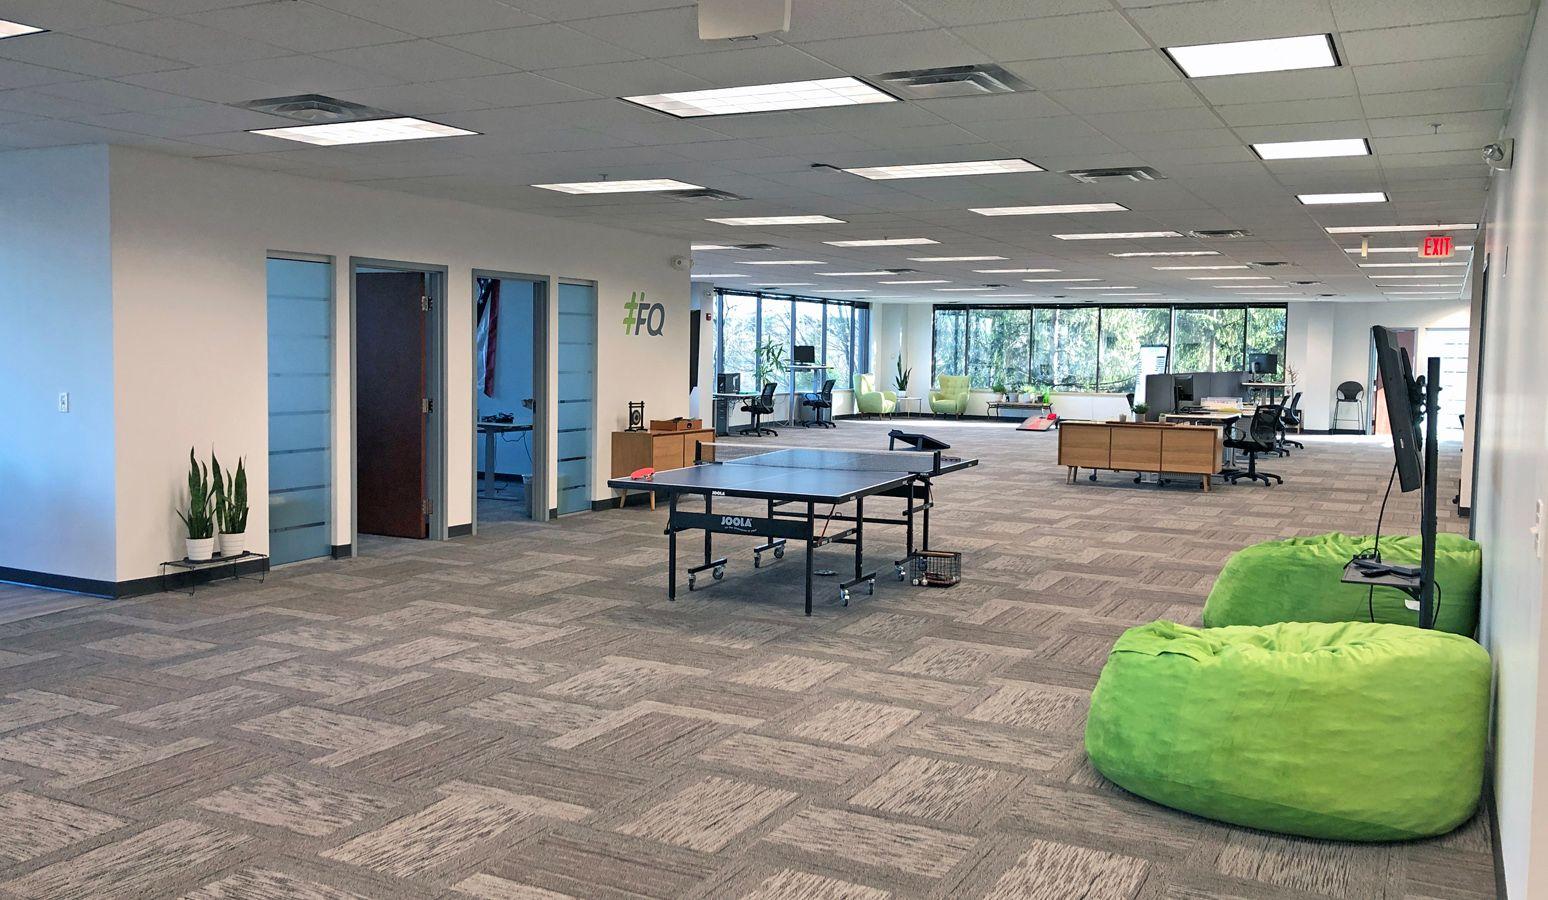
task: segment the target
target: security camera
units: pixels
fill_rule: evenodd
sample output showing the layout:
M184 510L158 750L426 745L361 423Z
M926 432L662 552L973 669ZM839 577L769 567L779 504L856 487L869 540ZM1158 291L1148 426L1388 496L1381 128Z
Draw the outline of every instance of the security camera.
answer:
M1492 170L1508 170L1512 167L1514 144L1514 139L1507 139L1503 141L1489 144L1482 148L1482 159Z
M690 262L689 258L682 256L673 256L670 261L672 268L676 270L687 270L690 266Z

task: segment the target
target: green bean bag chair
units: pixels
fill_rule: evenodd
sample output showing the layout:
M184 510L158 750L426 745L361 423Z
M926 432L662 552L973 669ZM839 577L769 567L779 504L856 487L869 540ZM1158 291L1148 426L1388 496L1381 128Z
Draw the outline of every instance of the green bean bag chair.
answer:
M1372 621L1392 623L1417 625L1417 613L1403 606L1408 596L1395 589L1341 583L1342 571L1353 555L1374 545L1374 538L1336 533L1261 543L1242 549L1229 559L1217 579L1206 602L1202 620L1206 626L1263 625L1289 621L1310 622ZM1437 630L1472 636L1478 621L1482 555L1480 545L1457 534L1437 535L1436 582L1439 588ZM1422 546L1419 536L1382 536L1380 546L1383 561L1418 566Z
M1479 798L1483 779L1491 671L1489 655L1471 639L1440 632L1380 623L1298 623L1201 629L1160 621L1128 630L1116 642L1092 696L1085 737L1086 749L1096 768L1122 788L1166 806L1242 826L1315 838L1360 841L1405 840L1447 833L1471 817Z

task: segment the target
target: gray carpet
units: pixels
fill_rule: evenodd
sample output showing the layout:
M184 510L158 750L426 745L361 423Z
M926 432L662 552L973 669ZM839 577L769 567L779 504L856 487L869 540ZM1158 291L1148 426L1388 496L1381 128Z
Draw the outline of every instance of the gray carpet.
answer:
M663 511L609 510L544 526L502 522L451 544L367 541L361 559L291 566L267 580L66 611L0 627L0 897L378 898L996 898L1486 898L1495 896L1486 816L1439 840L1397 845L1326 844L1235 829L1158 807L1105 783L1080 750L1085 704L1112 640L1124 627L1160 617L1195 623L1212 579L1230 551L1260 540L1332 530L1369 531L1391 461L1385 447L1312 437L1305 452L1266 463L1286 484L1218 489L1136 486L1121 474L1068 486L1052 459L1057 436L1017 433L1003 425L927 426L985 464L939 485L936 545L966 551L965 583L945 591L888 581L844 609L826 580L813 619L800 615L800 554L759 572L750 567L750 539L721 538L734 562L723 583L665 602ZM834 432L785 431L782 442L877 446L886 425L847 422ZM1389 530L1412 530L1417 504L1403 496L1388 511ZM877 563L897 554L897 529L871 529ZM842 569L842 547L822 557Z

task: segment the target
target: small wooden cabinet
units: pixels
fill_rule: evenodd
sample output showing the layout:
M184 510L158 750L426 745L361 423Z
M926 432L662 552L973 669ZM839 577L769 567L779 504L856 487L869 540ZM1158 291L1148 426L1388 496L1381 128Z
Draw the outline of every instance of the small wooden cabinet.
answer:
M1079 468L1200 475L1205 492L1210 490L1210 476L1222 469L1223 439L1221 429L1213 426L1199 426L1112 422L1105 423L1064 421L1059 428L1058 463L1069 468L1067 480L1073 483Z
M612 435L611 478L623 478L642 468L652 468L659 472L693 465L696 461L696 450L698 442L714 442L715 436L714 429L701 429L665 431L615 431ZM620 506L627 496L626 492L620 496ZM654 493L651 497L654 508Z

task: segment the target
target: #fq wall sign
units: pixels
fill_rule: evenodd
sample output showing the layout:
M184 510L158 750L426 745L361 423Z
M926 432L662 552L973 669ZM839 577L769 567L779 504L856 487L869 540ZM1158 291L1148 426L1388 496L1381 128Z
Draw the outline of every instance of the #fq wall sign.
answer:
M664 331L666 312L664 304L647 302L644 291L631 292L631 299L623 305L626 311L623 323L626 335L639 335L642 325L650 336L661 336Z

